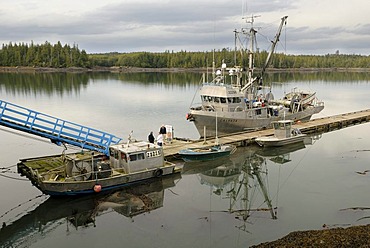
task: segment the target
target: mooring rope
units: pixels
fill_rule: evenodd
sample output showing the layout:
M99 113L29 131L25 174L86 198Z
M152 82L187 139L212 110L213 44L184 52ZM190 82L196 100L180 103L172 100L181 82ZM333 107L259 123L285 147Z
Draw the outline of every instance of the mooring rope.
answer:
M11 212L24 205L27 203L28 203L37 199L38 198L42 197L43 196L47 196L44 194L40 194L42 195L39 195L28 200L22 203L21 203L5 212L1 215L0 214L0 219L2 218ZM39 203L35 203L34 205L33 203L33 206L37 204ZM3 224L4 226L4 221Z
M28 179L15 177L10 176L6 175L5 174L5 173L9 173L18 174L16 171L12 171L11 168L17 166L15 165L10 165L12 166L4 167L0 167L0 176L11 179L22 181L29 181Z

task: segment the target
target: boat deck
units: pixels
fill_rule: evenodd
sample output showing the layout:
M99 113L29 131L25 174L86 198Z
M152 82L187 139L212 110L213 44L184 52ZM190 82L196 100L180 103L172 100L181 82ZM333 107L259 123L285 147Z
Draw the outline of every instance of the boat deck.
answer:
M332 131L359 124L370 122L370 109L352 112L321 118L315 119L305 122L299 122L294 124L291 128L299 128L301 132L306 134L315 133L323 133ZM171 160L176 159L180 159L178 153L181 149L192 148L200 148L215 144L215 138L206 139L206 144L203 139L201 140L182 140L176 139L171 142L164 145L164 152L166 159ZM270 136L274 134L274 130L272 128L263 130L246 132L235 133L225 136L219 137L219 144L233 144L237 146L244 146L248 144L253 143L255 138L263 136Z

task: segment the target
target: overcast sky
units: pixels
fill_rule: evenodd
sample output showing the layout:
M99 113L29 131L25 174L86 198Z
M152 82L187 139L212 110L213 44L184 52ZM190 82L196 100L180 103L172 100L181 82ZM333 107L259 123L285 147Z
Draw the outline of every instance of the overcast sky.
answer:
M146 51L157 52L186 50L187 51L211 51L212 49L233 48L234 44L234 37L233 30L246 25L245 20L242 16L258 15L255 24L260 35L259 48L263 50L268 49L263 42L269 39L273 39L281 17L288 15L287 27L283 31L277 51L289 54L322 54L335 53L338 49L341 54L355 54L370 55L370 0L364 0L211 0L58 0L0 0L0 44L24 42L28 44L32 41L38 44L48 41L53 44L59 41L63 44L76 44L88 53Z

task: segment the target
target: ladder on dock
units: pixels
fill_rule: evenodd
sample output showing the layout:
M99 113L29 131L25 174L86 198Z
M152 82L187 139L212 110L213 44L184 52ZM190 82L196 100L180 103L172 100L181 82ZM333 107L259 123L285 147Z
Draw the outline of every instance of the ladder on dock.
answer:
M111 134L91 128L67 121L25 108L5 101L0 100L0 125L39 136L49 139L55 144L60 145L64 143L90 150L97 151L109 156L109 146L113 144L118 144L122 139Z

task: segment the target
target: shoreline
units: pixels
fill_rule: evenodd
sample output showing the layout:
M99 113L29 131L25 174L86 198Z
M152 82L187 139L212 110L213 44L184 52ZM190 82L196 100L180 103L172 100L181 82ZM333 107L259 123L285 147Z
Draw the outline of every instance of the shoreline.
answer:
M101 67L85 68L77 67L61 68L39 67L33 67L18 66L14 67L0 67L0 72L18 73L75 73L98 72L127 73L148 72L167 72L171 73L190 72L202 73L207 72L207 68L150 68L128 67ZM282 69L270 68L266 70L266 73L279 73L283 72L292 73L305 73L328 72L370 72L370 68L286 68ZM256 72L260 69L256 68Z
M251 246L251 248L258 248L281 247L287 248L290 247L357 247L370 247L370 225L361 225L357 226L353 226L345 228L340 227L336 228L331 228L319 230L298 231L294 231L281 238L274 241L266 242L256 245Z

